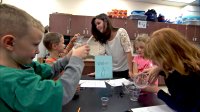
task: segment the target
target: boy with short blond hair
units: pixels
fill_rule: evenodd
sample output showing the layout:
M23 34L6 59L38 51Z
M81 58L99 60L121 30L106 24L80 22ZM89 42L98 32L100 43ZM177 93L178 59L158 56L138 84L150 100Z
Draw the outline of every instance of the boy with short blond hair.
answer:
M84 65L82 59L88 55L89 51L89 45L84 45L72 51L71 55L72 56L68 55L63 58L58 60L52 67L46 64L40 64L31 60L39 53L38 46L43 36L44 29L40 22L34 18L24 11L16 7L10 5L4 4L0 4L0 89L0 111L3 112L13 111L28 112L36 112L40 111L47 112L54 112L61 111L63 105L69 102L73 96L76 90L76 88L80 79L82 70ZM55 77L61 72L59 71L64 71L64 74L56 82L51 79Z
M58 33L50 32L46 34L45 35L43 41L44 46L45 46L49 53L49 56L45 59L45 63L52 65L55 61L56 62L57 59L60 58L60 54L63 53L64 53L64 49L65 47L64 43L64 39L63 35L62 35Z
M64 56L69 53L72 49L77 38L77 36L81 35L79 34L75 34L74 36L66 47L65 49L64 38L65 37L61 34L53 32L48 32L50 33L47 33L44 35L43 44L48 51L49 52L49 56L45 59L45 63L49 64L51 65L57 61L57 59L58 59Z

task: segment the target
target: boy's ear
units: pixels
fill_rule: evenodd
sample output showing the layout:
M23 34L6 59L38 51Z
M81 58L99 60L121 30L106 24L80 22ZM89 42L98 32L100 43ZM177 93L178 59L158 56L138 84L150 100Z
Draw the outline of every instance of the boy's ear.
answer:
M1 46L9 50L13 50L15 42L15 37L12 35L6 35L2 37L1 36L0 44L1 42Z
M52 43L52 49L55 50L57 49L58 45L54 43L53 45Z

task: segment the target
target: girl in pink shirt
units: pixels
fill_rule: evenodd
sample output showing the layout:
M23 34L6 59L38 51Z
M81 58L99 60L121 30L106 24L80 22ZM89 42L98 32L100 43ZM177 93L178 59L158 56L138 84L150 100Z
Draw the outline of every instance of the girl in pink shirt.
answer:
M135 65L136 63L135 67L136 65L136 70L133 72L138 73L143 72L143 70L148 68L152 67L152 62L150 60L144 59L144 57L140 55L136 55L135 57L134 55L133 62Z
M133 61L133 74L132 78L138 74L142 72L143 72L143 70L150 68L153 66L152 61L147 59L144 59L144 48L147 41L148 43L149 39L150 39L148 35L144 34L143 35L139 35L136 39L134 45L135 50L137 54L138 55L134 56L132 63ZM156 81L155 84L158 85L158 81Z

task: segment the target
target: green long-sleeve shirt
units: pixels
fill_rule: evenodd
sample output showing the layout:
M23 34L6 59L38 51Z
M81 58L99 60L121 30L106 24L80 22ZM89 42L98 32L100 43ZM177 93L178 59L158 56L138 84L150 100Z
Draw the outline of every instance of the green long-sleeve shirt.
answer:
M52 67L46 64L40 64L36 62L32 62L32 64L28 67L22 67L22 69L17 69L4 66L0 66L0 97L4 102L0 101L0 112L8 112L10 111L8 107L3 103L5 103L14 110L22 112L60 112L62 108L62 105L65 104L70 101L74 94L76 89L76 87L80 79L80 76L83 69L83 61L76 57L71 57L70 60L66 58L61 59L56 62ZM50 80L55 76L57 75L64 70L64 74L60 77L60 79L55 82L56 81Z

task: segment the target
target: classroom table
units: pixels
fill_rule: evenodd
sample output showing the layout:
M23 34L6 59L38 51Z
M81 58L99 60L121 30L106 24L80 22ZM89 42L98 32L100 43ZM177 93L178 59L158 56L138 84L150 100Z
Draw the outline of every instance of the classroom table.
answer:
M63 106L62 111L65 112L77 112L77 111L80 106L80 112L131 112L130 109L132 108L145 107L150 106L161 105L165 103L159 99L158 99L156 94L150 93L141 94L138 100L139 101L131 101L128 94L124 94L121 86L117 87L112 87L108 84L106 82L106 88L81 88L81 90L78 95L79 96L74 97L69 103ZM103 96L109 97L108 107L102 107L101 102L101 97L105 97Z

